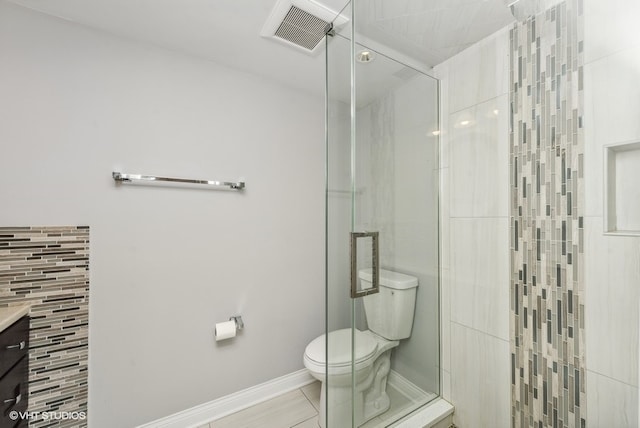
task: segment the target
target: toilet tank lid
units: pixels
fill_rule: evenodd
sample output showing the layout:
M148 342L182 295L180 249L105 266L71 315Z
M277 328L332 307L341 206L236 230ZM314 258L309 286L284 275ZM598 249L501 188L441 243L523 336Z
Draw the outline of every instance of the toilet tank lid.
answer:
M418 278L408 275L396 272L380 269L379 273L380 277L379 279L380 285L390 288L400 290L414 288L418 286ZM370 268L359 270L359 275L360 279L370 282L372 282L372 269Z

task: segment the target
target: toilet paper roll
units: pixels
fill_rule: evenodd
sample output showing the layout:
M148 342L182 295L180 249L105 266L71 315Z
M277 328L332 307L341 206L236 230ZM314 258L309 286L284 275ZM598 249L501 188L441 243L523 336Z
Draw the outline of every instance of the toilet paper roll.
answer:
M218 323L215 326L215 337L216 341L219 341L235 337L236 335L236 324L234 320Z

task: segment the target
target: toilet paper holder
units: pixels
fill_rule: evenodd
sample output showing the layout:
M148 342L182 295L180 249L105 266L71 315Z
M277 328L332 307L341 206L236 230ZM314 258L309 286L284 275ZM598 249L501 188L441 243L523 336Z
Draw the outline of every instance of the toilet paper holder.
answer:
M233 320L235 322L237 331L238 330L242 330L244 328L244 324L241 316L240 315L236 315L229 318L229 321Z

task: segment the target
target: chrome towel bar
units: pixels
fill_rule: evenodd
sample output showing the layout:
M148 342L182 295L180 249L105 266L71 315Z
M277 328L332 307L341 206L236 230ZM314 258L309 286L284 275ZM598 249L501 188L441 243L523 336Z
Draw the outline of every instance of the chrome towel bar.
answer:
M163 182L185 184L199 184L217 187L227 187L234 190L243 190L245 187L245 182L226 182L206 180L175 178L155 176L135 174L127 174L113 171L112 176L115 181L119 183L150 182Z

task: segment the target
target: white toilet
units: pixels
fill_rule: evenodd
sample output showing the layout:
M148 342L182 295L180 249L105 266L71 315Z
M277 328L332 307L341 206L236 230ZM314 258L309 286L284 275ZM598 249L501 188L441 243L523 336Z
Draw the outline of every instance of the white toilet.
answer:
M353 329L355 348L354 357L356 390L353 394L355 402L353 407L357 427L388 410L390 402L386 389L387 376L389 372L391 350L399 345L399 340L410 337L414 317L416 289L419 281L415 277L381 269L379 273L380 292L363 297L364 308L369 330L363 331ZM313 377L322 382L321 396L320 423L321 428L343 428L351 425L352 392L351 385L352 330L350 328L329 332L328 361L328 383L326 377L327 361L326 334L316 338L307 346L304 356L304 364ZM370 288L372 280L372 269L365 269L358 272L362 289ZM329 420L325 420L327 404L327 390L329 403Z

